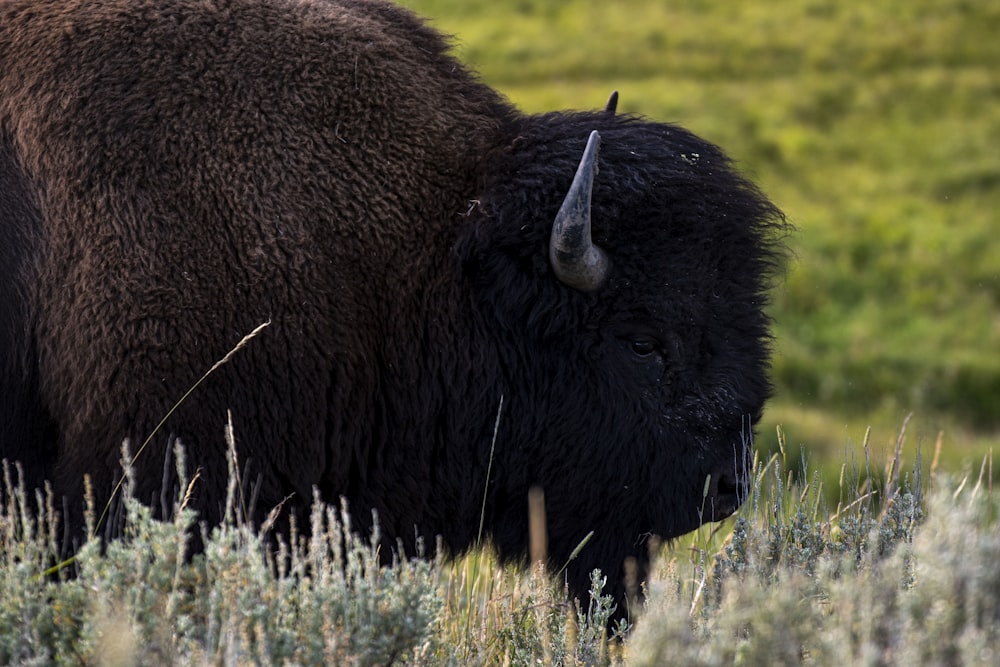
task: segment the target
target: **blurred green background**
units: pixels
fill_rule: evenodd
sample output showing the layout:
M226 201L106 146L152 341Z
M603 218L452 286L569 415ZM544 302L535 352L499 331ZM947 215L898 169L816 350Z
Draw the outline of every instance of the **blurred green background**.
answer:
M612 88L621 91L620 110L680 124L724 147L783 209L798 230L791 240L793 258L771 306L776 325L774 372L777 389L757 441L764 450L776 448L775 425L782 425L796 460L802 453L835 481L844 460L864 460L859 449L869 426L872 457L881 462L893 449L898 430L909 412L905 456L912 469L919 449L926 468L940 438L942 468L978 474L982 460L1000 440L1000 245L996 242L1000 204L1000 3L981 0L773 0L762 2L692 0L592 2L581 0L402 0L441 30L455 36L456 55L526 112L602 107Z

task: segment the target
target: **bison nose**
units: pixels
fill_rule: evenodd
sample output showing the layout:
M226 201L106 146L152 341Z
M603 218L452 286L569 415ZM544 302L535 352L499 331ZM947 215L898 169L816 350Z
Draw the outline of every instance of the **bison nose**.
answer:
M703 522L718 521L734 514L747 496L748 488L748 480L746 474L731 468L717 470L712 473L706 484L706 492L704 501Z

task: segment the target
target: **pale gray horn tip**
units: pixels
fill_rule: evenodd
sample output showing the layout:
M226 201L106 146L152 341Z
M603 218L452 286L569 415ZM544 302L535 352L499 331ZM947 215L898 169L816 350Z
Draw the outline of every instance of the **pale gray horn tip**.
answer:
M600 147L601 137L598 130L592 130L589 136L587 146L584 154L589 155L593 152L596 158L596 150Z

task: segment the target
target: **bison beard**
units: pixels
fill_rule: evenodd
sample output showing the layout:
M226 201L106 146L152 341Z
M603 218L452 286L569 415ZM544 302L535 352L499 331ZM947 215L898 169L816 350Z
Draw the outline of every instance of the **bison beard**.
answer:
M220 521L227 470L223 426L231 410L246 478L256 480L257 521L289 495L286 513L303 513L315 487L330 502L343 495L361 520L377 509L387 544L442 541L454 553L471 547L481 522L504 559L524 559L528 530L526 494L535 485L545 490L550 562L559 567L588 532L595 535L566 572L574 593L585 594L591 568L601 567L621 595L625 558L645 559L648 535L671 538L737 510L746 481L749 439L768 393L766 291L781 253L782 216L716 147L675 126L615 114L616 98L603 111L524 116L452 59L442 38L407 11L375 0L192 0L79 3L7 0L0 9L0 454L21 461L30 485L48 478L67 501L70 543L81 540L82 479L89 474L100 504L111 497L123 438L141 443L185 391L244 334L266 319L273 323L182 403L135 463L137 497L160 504L165 455L175 437L186 445L188 466L202 470L194 501L204 520ZM501 396L505 402L491 463L494 418Z

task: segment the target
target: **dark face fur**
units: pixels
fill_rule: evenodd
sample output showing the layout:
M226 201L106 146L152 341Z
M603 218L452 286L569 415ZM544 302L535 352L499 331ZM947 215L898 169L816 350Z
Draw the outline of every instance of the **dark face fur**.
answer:
M474 235L462 247L466 269L476 284L486 328L501 339L507 407L498 442L497 504L514 508L494 518L494 538L502 552L524 549L523 495L533 484L544 487L551 561L558 567L590 529L596 534L569 575L585 587L590 568L614 569L629 555L643 559L648 535L672 538L735 512L745 495L751 435L767 397L768 321L763 311L767 283L779 253L776 239L783 217L753 186L737 175L721 151L679 128L593 114L542 117L525 126L510 146L492 157L491 173L505 176L488 181ZM599 129L603 139L592 199L593 241L606 252L612 268L603 284L589 293L566 286L553 275L546 252L551 227L591 129Z

